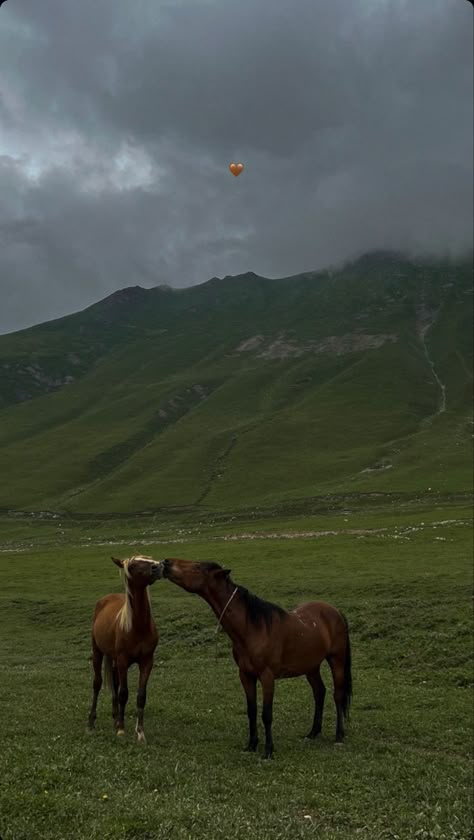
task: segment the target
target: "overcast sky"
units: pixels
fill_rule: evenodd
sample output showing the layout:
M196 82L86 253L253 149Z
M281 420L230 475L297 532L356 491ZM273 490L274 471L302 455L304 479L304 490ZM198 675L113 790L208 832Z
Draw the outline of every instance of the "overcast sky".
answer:
M0 332L7 332L80 309L117 289L136 284L186 286L250 270L270 278L314 270L372 248L458 253L472 246L473 90L473 7L463 0L126 0L8 0L0 9ZM230 161L243 161L246 170L236 179L227 171Z

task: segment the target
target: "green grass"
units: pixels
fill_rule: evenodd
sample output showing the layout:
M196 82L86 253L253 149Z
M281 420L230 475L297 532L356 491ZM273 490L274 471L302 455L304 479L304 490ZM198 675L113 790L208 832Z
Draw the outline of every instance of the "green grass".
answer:
M2 587L0 595L0 712L3 725L0 752L0 834L4 840L165 840L288 838L395 840L468 840L472 831L472 536L466 504L412 500L369 507L369 501L341 509L262 518L167 516L125 520L0 520ZM301 740L312 719L311 694L304 678L277 683L274 711L275 758L272 763L242 752L247 730L244 698L226 636L214 637L215 618L205 603L163 580L153 587L153 607L161 637L144 720L148 743L143 750L133 742L135 675L132 671L126 740L118 742L113 734L109 696L101 696L96 733L89 737L85 727L90 699L89 628L95 599L122 586L109 557L113 546L86 543L115 540L122 555L145 550L157 557L175 555L221 562L233 569L233 577L261 595L289 607L305 599L322 598L334 603L348 615L352 633L354 692L352 715L344 747L334 746L335 714L328 691L323 736L316 744ZM337 533L316 538L223 540L224 535L303 532L320 529ZM349 529L372 530L371 534L343 533Z

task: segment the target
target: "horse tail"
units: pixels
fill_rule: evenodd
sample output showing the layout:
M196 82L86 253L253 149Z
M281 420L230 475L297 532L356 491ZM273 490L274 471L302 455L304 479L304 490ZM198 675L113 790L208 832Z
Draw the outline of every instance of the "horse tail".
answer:
M113 659L105 654L104 659L104 684L106 688L112 691L113 687Z
M344 662L344 692L342 701L343 713L345 718L349 719L349 710L352 699L352 679L351 656L351 650L348 621L345 616L341 613L346 629L346 644Z

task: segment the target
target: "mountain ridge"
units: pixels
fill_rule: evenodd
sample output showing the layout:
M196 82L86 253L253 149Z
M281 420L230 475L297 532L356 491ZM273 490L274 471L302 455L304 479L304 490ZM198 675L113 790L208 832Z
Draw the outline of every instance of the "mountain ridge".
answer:
M0 466L12 479L0 491L0 508L112 511L194 506L214 509L352 491L410 492L431 486L440 491L469 491L472 373L472 260L422 261L379 254L364 256L337 271L312 272L273 280L248 272L232 278L214 278L198 286L174 290L133 286L119 291L77 313L0 338ZM446 403L440 412L442 386Z

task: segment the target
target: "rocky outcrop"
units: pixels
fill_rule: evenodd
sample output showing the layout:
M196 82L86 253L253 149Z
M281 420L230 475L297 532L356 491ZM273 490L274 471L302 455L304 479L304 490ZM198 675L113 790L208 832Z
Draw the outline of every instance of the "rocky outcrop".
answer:
M73 383L77 377L71 372L59 374L47 370L38 363L4 362L0 367L0 377L2 381L2 391L6 395L10 392L8 402L22 402L41 395L46 394ZM74 361L70 360L71 364L75 365L79 364L80 360Z
M318 341L298 341L281 334L276 338L265 338L261 335L256 335L245 340L236 348L235 353L256 353L257 357L267 359L282 359L302 356L306 354L329 354L338 356L370 350L379 348L388 342L395 342L399 339L396 334L366 334L358 332L335 336L328 336Z

